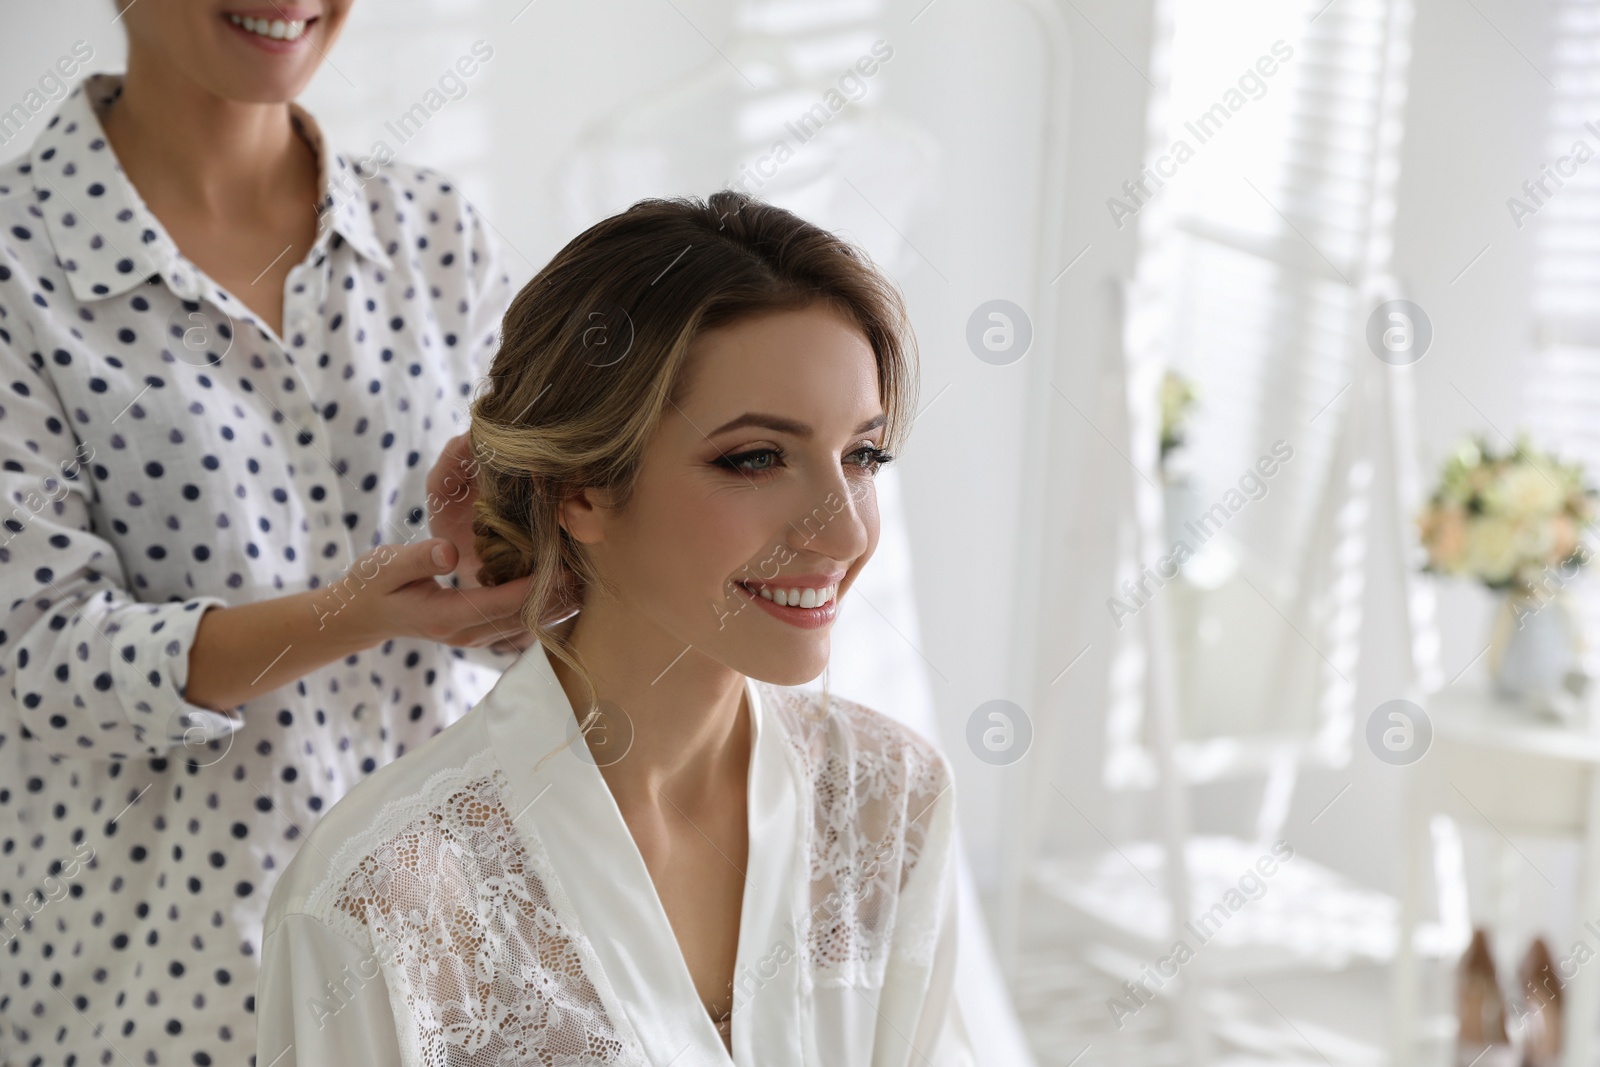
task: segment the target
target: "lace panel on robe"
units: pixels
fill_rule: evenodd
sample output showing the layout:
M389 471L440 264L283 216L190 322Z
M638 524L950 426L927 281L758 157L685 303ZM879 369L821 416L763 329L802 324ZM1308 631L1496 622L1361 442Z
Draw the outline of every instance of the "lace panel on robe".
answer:
M427 1067L480 1067L644 1064L645 1059L630 1031L613 1023L592 979L602 974L587 937L564 920L572 913L536 838L525 848L503 803L504 775L484 751L459 768L438 772L417 795L385 805L373 827L345 844L332 861L330 875L308 901L307 909L360 944L378 946L407 1058Z
M831 712L819 720L817 694L768 686L763 689L777 722L781 722L810 782L814 810L809 821L810 910L798 918L806 960L818 984L881 985L901 895L926 846L935 803L950 786L948 766L932 745L888 716L838 696L830 696ZM903 930L910 962L930 966L938 933L935 925L919 918L917 930Z

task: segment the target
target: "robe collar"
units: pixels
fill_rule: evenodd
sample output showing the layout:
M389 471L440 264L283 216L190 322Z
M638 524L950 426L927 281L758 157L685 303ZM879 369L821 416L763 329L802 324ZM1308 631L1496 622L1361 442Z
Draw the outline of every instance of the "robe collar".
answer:
M653 1065L680 1067L707 1064L774 1067L798 1062L801 1044L801 935L795 931L809 888L809 867L801 856L802 778L756 682L745 679L752 734L747 800L749 841L735 972L731 1058L702 1003L647 868L609 788L579 734L573 708L541 644L535 643L522 653L483 700L490 740L508 780L508 806L518 833L538 841L601 965L603 981L596 982L609 1014L626 1018Z

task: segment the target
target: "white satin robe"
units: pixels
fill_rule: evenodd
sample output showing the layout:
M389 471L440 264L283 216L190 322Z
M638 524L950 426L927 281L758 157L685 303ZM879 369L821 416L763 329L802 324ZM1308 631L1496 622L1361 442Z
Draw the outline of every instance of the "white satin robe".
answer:
M699 997L641 855L578 729L571 705L537 643L524 652L466 717L356 786L321 820L278 881L267 912L258 989L258 1067L423 1067L506 1067L513 1064L648 1064L654 1067L901 1067L953 1067L975 1063L953 996L956 928L950 766L926 740L888 717L835 696L824 720L814 694L747 680L753 737L748 789L749 852L737 947L730 1055Z

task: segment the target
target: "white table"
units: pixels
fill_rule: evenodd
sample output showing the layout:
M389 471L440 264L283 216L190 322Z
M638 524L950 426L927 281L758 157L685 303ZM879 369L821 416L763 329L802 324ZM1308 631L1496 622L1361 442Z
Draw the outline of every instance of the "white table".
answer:
M1527 716L1493 698L1484 687L1461 684L1434 693L1424 705L1434 730L1430 748L1418 762L1409 766L1398 945L1394 972L1394 1065L1405 1067L1413 1062L1418 1006L1418 974L1415 938L1422 861L1428 850L1428 822L1440 813L1460 822L1487 826L1509 851L1509 840L1519 835L1576 837L1582 844L1577 920L1600 920L1600 772L1600 732L1563 726ZM1564 1067L1594 1067L1595 1028L1600 1020L1600 961L1580 967L1564 988ZM1502 987L1514 987L1516 959L1497 961ZM1567 955L1572 945L1558 941L1550 947L1558 961ZM1579 931L1594 949L1594 939Z

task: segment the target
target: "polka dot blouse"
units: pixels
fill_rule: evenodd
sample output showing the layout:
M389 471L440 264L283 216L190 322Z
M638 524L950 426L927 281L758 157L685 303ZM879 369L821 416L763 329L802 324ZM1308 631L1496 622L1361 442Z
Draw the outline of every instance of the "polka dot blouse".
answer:
M396 639L329 665L226 714L185 703L187 656L203 610L286 595L334 582L370 547L427 538L425 476L448 438L464 430L469 394L488 364L512 289L485 223L453 186L426 170L394 164L373 175L327 149L311 116L292 106L296 126L318 153L323 195L316 244L286 281L283 337L187 261L119 169L99 119L121 88L121 76L97 74L75 88L26 157L0 168L0 736L0 1064L247 1064L254 1056L253 1016L261 922L275 880L311 827L351 786L465 714L513 656Z

